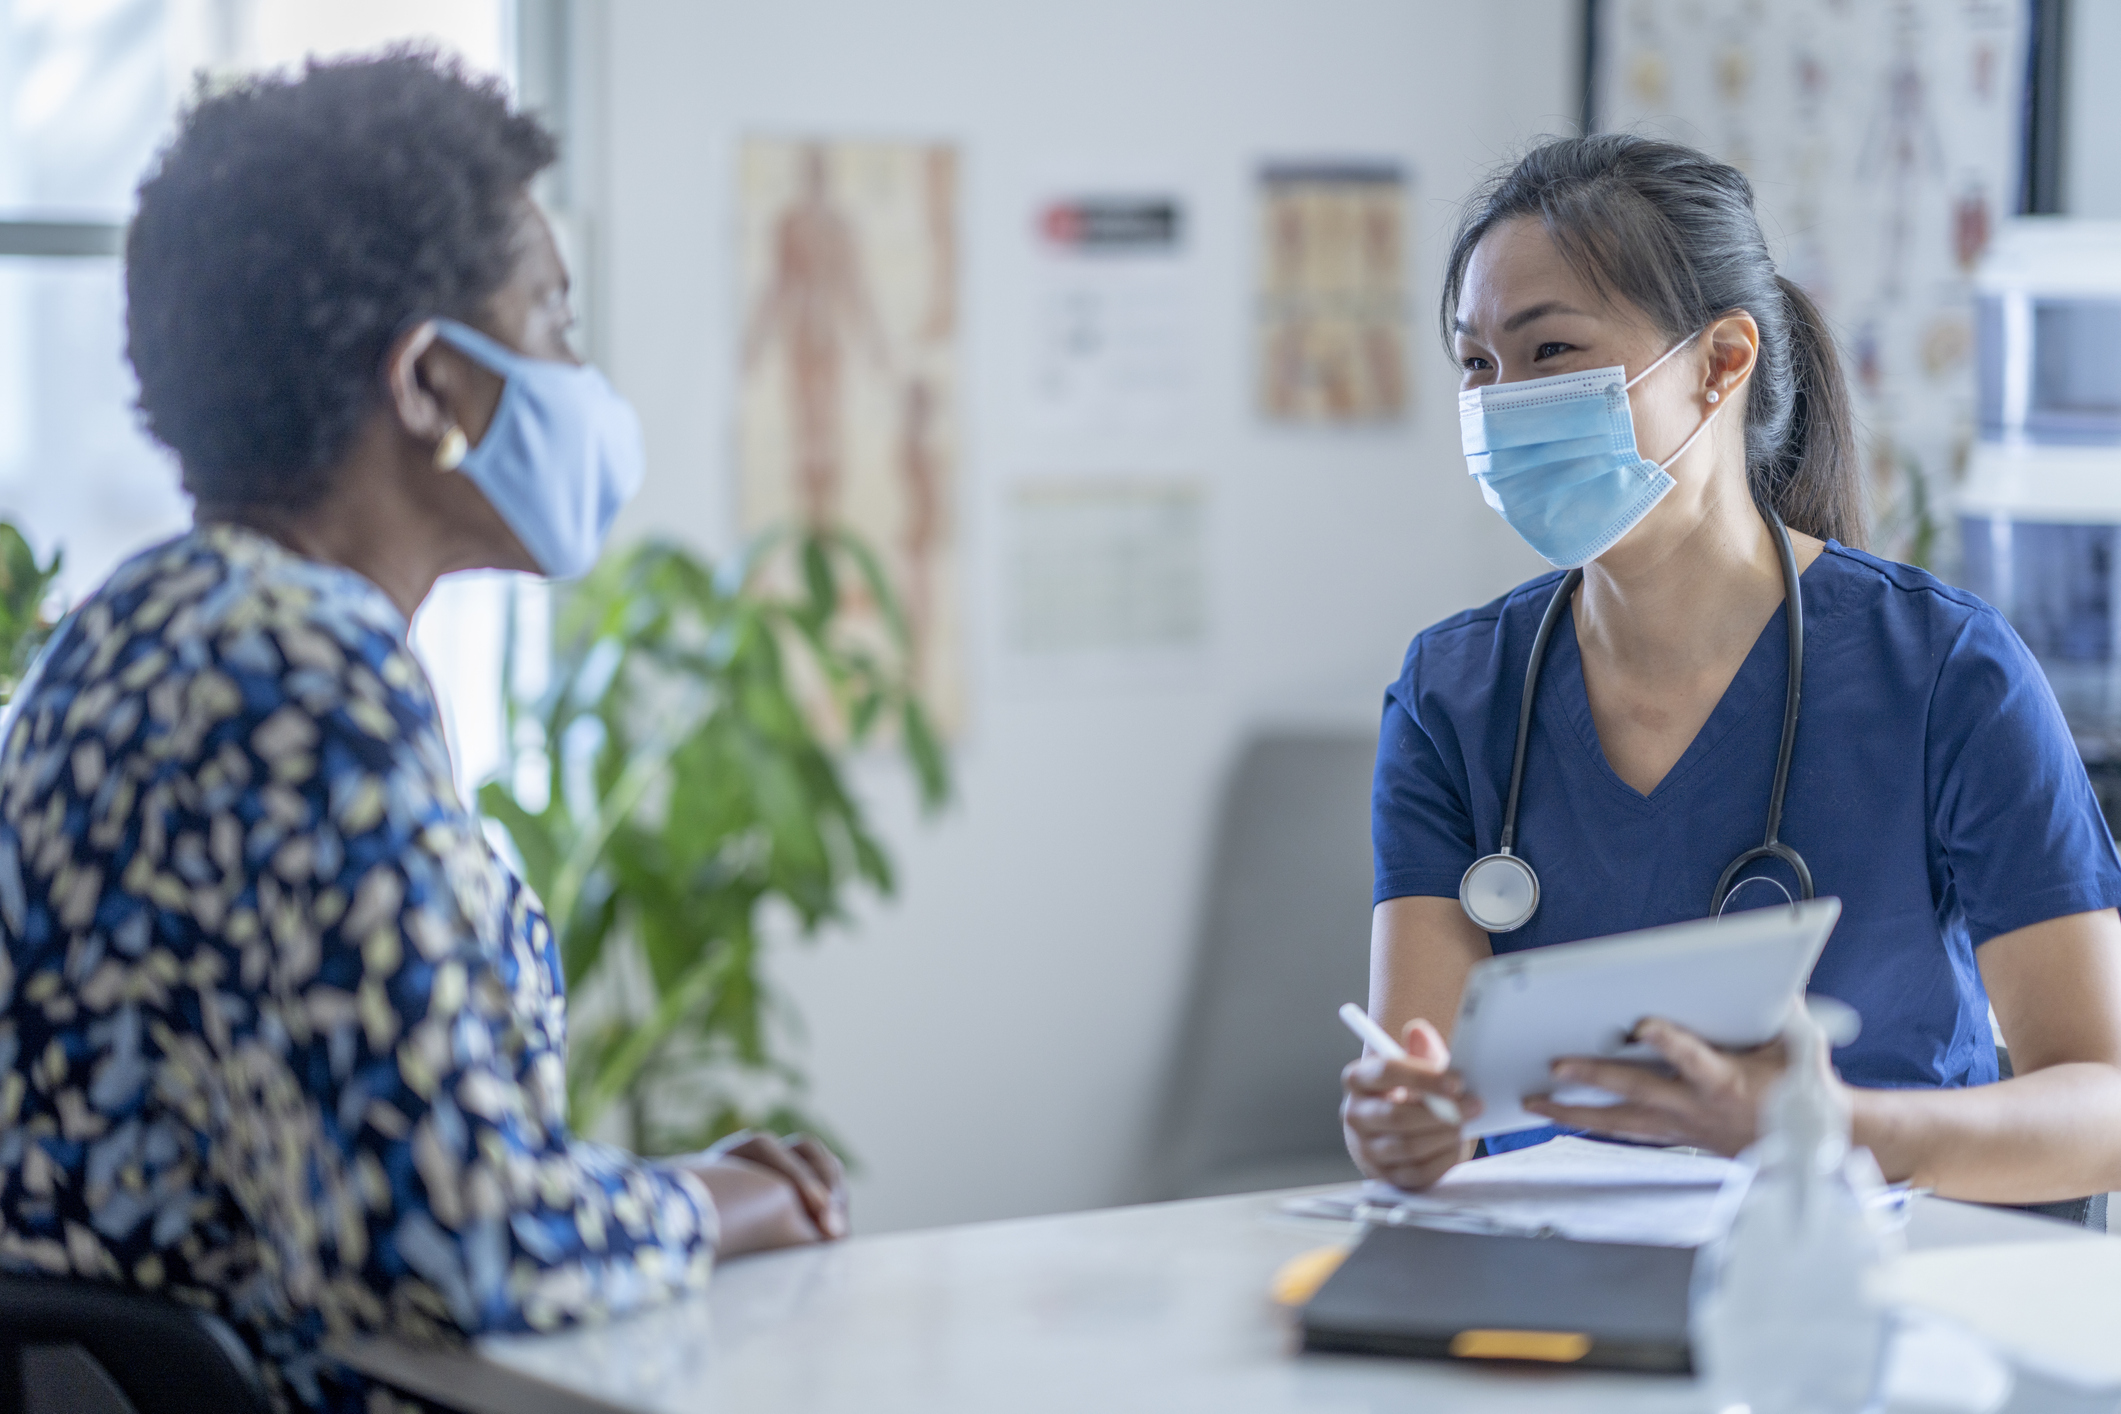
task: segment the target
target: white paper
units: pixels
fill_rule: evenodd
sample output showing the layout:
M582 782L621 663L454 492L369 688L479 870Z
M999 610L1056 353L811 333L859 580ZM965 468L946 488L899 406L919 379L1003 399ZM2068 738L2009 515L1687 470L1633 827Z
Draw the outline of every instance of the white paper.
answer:
M1897 1414L1994 1414L2005 1409L2014 1382L2007 1362L1981 1340L1954 1324L1919 1314L1899 1322L1887 1360L1885 1387L1889 1408Z
M1170 432L1180 421L1189 370L1183 291L1176 271L1165 262L1057 260L1046 265L1039 333L1035 412L1038 429L1050 435L1099 438Z
M1025 482L1013 489L1009 645L1023 654L1046 654L1195 648L1206 640L1208 612L1204 488L1192 480L1114 481L1090 479Z
M1911 1252L1895 1260L1882 1275L1879 1294L1886 1302L1912 1307L1955 1321L1988 1339L2012 1357L2029 1360L2056 1373L2121 1387L2121 1241L2086 1238L2003 1244Z
M1579 1240L1697 1247L1713 1236L1717 1195L1734 1164L1719 1157L1610 1144L1566 1136L1533 1147L1460 1164L1424 1193L1409 1193L1375 1181L1327 1195L1291 1200L1286 1211L1307 1216L1405 1222L1508 1235L1553 1235Z
M1029 423L1040 439L1073 447L1157 445L1186 430L1196 359L1189 296L1192 261L1185 229L1186 203L1175 194L1124 196L1089 194L1055 198L1042 204L1037 220L1035 347Z

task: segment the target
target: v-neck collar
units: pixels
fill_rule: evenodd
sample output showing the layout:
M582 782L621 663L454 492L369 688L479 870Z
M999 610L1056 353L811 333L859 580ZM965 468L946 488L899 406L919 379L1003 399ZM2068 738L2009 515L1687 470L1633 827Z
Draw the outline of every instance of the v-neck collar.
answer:
M1645 809L1658 809L1757 710L1764 699L1781 704L1786 683L1787 605L1779 603L1719 701L1680 757L1647 796L1617 775L1603 750L1590 706L1573 612L1563 614L1542 677L1552 677L1579 744L1602 779L1625 800ZM1814 622L1807 616L1807 631Z

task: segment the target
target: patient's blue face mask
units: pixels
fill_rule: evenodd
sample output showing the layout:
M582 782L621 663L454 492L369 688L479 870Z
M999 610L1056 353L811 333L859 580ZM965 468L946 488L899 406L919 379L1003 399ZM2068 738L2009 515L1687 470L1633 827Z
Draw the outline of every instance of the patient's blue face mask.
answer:
M584 575L594 566L614 517L641 485L644 467L642 436L636 413L594 368L523 355L456 321L437 319L437 336L506 381L492 420L459 469L474 482L549 577L564 579Z
M1470 473L1479 481L1485 499L1535 551L1558 568L1573 568L1594 561L1644 518L1675 484L1667 470L1707 429L1723 407L1713 409L1678 449L1662 463L1647 462L1637 448L1628 392L1699 335L1681 340L1630 381L1623 366L1464 389L1459 395L1462 445Z

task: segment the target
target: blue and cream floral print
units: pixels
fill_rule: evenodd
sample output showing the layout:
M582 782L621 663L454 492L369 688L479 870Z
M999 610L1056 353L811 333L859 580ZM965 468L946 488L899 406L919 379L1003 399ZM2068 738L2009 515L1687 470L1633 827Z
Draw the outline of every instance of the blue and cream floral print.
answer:
M327 1337L381 1330L423 1340L497 1329L544 1329L661 1300L705 1285L719 1228L698 1180L571 1136L565 1121L562 977L550 931L532 894L499 863L456 796L434 703L396 608L366 579L292 555L258 533L208 526L133 559L67 620L12 709L0 751L0 1266L168 1292L219 1309L261 1354L277 1399L292 1408L356 1404L318 1355Z

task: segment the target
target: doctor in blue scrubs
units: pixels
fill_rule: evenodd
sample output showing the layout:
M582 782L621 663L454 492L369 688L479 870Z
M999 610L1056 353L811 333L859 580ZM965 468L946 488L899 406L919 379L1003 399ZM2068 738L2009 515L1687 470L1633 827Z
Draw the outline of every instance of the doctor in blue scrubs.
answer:
M1473 1149L1417 1100L1426 1091L1460 1098L1446 1034L1470 967L1488 956L1820 894L1845 908L1809 985L1861 1014L1861 1036L1832 1055L1855 1129L1887 1174L1963 1199L2047 1203L2121 1187L2121 865L2049 686L1998 612L1921 570L1864 553L1862 491L1844 380L1820 311L1769 259L1743 175L1689 148L1622 134L1549 142L1492 182L1469 206L1449 258L1441 314L1462 372L1461 423L1471 477L1486 500L1556 571L1420 632L1386 698L1373 794L1375 871L1371 1011L1412 1053L1404 1064L1369 1055L1346 1071L1343 1118L1351 1152L1368 1175L1423 1188ZM1783 1065L1780 1045L1731 1054L1655 1018L1640 1033L1671 1062L1677 1078L1595 1060L1563 1061L1556 1080L1594 1083L1623 1097L1610 1109L1534 1103L1562 1129L1735 1153L1755 1138L1760 1099ZM1992 1004L2016 1074L1999 1082ZM1552 1128L1488 1141L1500 1149L1551 1138Z

